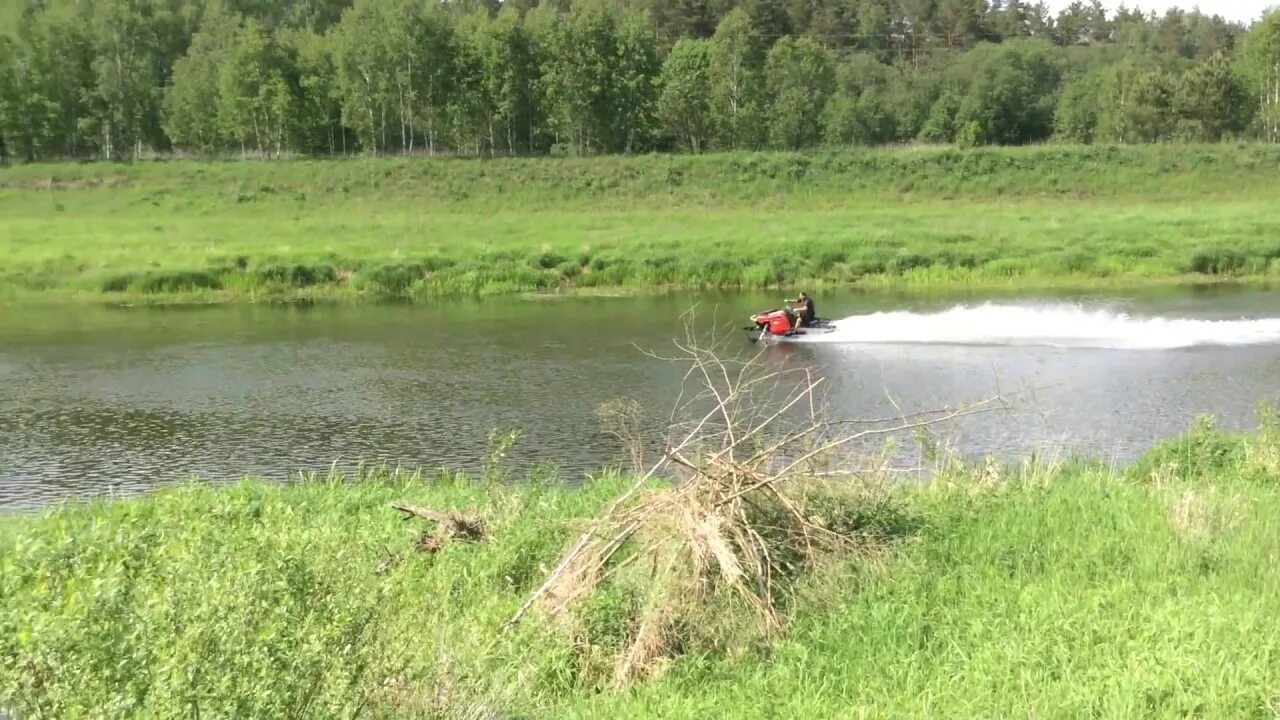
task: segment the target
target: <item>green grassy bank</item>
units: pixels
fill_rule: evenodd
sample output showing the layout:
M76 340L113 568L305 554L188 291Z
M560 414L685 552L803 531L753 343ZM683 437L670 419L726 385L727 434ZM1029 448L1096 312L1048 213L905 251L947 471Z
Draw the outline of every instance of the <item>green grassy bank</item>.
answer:
M1084 465L1052 468L954 468L930 487L898 488L829 508L829 521L855 523L876 536L881 553L843 557L801 578L793 587L785 631L769 644L686 631L680 654L655 677L620 690L602 687L602 662L630 630L637 610L620 594L594 599L572 637L537 620L500 629L553 565L579 525L625 484L606 478L572 491L547 482L507 489L457 478L429 480L392 474L314 480L283 487L250 481L226 488L184 487L143 498L7 519L0 526L0 713L8 703L20 717L1025 717L1273 717L1280 707L1280 567L1273 561L1280 548L1280 428L1269 419L1256 434L1229 437L1206 425L1160 447L1122 474ZM411 551L415 531L389 505L397 501L473 511L484 519L487 541L447 543L435 553Z
M1254 280L1280 275L1280 206L1273 197L1280 180L1280 146L1177 146L860 150L796 153L572 159L377 159L262 162L154 162L13 166L0 169L0 298L119 300L250 300L279 298L433 297L563 289L634 289L853 284L934 287Z

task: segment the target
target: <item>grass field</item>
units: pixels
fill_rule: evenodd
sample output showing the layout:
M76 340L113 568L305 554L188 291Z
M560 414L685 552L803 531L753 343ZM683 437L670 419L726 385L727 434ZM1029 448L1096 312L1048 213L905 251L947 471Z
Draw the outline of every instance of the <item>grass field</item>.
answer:
M564 289L651 289L846 284L938 287L1258 280L1280 275L1279 147L1180 146L858 150L809 153L573 159L371 159L262 162L151 162L12 166L0 170L0 254L0 299L207 300L319 297L431 297Z
M929 487L902 487L830 508L830 520L879 529L882 554L848 556L810 572L794 584L785 632L768 644L689 631L666 671L620 690L603 687L601 669L637 615L625 596L607 594L588 605L574 635L537 621L500 628L546 574L583 519L625 485L620 478L601 478L573 491L548 481L517 486L372 472L356 478L320 478L283 487L248 481L231 487L177 487L146 498L62 509L0 521L0 714L8 704L20 718L121 716L304 717L1273 717L1280 709L1280 539L1274 524L1280 509L1280 425L1268 414L1257 433L1229 437L1204 424L1160 447L1122 474L1091 466L951 469ZM412 553L413 531L388 504L396 501L479 512L491 539L447 544L435 553Z

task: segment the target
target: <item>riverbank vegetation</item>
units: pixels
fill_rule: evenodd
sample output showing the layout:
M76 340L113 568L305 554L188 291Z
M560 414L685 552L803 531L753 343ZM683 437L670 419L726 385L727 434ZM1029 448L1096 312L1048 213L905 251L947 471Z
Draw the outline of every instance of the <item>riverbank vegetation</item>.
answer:
M862 150L586 158L467 160L380 159L29 165L0 170L0 212L4 217L0 296L116 300L430 297L573 289L823 286L854 284L936 287L1267 279L1280 271L1280 210L1272 200L1280 169L1278 146L1240 145Z
M704 346L688 344L691 383L674 408L660 462L653 463L624 403L602 413L602 423L633 451L634 475L604 473L572 487L543 472L514 483L500 464L514 437L499 438L481 475L433 477L380 468L304 477L286 484L248 480L222 488L193 483L132 499L93 502L0 520L0 711L30 716L171 715L354 717L559 717L882 715L1083 715L1183 717L1189 714L1264 715L1280 708L1277 542L1273 519L1280 510L1280 417L1264 406L1252 433L1226 434L1206 420L1120 471L1090 462L972 463L940 451L929 431L951 417L1010 407L1001 399L893 420L824 422L820 384L801 367L779 372L749 359L723 364ZM934 467L926 482L902 482L875 447L857 444L915 431Z
M823 510L830 523L861 527L878 550L828 562L797 579L786 604L786 628L767 642L727 623L682 627L680 652L622 690L614 687L615 663L646 609L623 587L580 606L573 630L540 621L503 628L591 516L627 485L618 477L602 477L574 490L543 481L513 486L372 471L353 477L330 476L284 486L250 481L222 488L194 486L164 490L150 497L55 510L38 516L5 518L0 536L0 701L19 716L167 715L449 717L703 717L731 713L736 717L953 715L1266 716L1280 704L1277 544L1279 441L1274 424L1246 437L1226 436L1206 426L1158 448L1126 473L1087 465L954 468L929 487L859 488ZM405 502L483 518L484 540L446 542L434 551L415 550L419 531L390 506Z

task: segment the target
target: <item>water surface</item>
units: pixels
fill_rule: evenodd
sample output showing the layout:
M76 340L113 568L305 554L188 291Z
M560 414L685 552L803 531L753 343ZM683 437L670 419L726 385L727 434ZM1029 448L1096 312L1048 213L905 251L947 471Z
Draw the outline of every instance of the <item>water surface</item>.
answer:
M510 457L517 468L550 461L570 475L593 471L618 460L618 448L601 430L594 412L603 400L623 396L641 400L655 421L667 415L686 368L643 353L645 349L667 352L684 333L680 314L696 302L700 327L739 328L748 313L778 304L774 295L679 295L654 298L512 298L433 305L152 308L6 308L0 319L0 507L29 506L81 495L132 492L194 476L216 482L251 474L271 478L368 462L473 470L483 461L491 428L522 428L526 435ZM1228 428L1249 426L1258 400L1274 399L1280 379L1279 293L1214 290L1113 295L1003 298L984 308L982 297L922 299L846 292L817 296L820 315L843 321L841 332L820 342L766 348L761 360L782 367L810 366L829 383L827 400L834 417L877 417L978 400L997 392L1019 394L1016 411L968 418L947 428L948 439L963 453L1017 458L1032 450L1081 453L1124 463L1159 439L1180 432L1200 413L1214 413ZM731 348L754 351L758 348L735 337Z

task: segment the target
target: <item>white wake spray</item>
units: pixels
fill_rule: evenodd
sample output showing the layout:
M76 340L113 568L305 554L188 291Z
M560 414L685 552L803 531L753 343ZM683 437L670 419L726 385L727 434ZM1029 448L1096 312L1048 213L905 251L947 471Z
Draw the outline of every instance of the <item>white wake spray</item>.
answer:
M1132 317L1125 313L1104 309L1091 309L1076 305L1005 305L988 303L976 306L958 306L936 313L895 311L856 315L833 321L837 329L831 333L806 336L803 342L881 344L1045 345L1053 346L1129 349L1169 349L1208 345L1243 345L1280 343L1280 318L1221 320L1167 317Z

